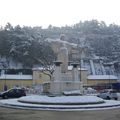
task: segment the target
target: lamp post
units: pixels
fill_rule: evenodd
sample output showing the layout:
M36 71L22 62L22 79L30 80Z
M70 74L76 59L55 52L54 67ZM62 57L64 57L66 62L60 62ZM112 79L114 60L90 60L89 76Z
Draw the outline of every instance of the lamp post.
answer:
M110 74L111 74L110 70L111 64L108 64L109 68L108 70L108 74L109 86L110 90L112 88L111 85Z
M7 89L6 80L6 69L4 69L4 74L5 76L4 81L5 79L4 87L4 91L8 90Z
M111 90L112 88L112 84L110 75L111 73L109 70L109 84Z
M85 57L84 56L84 48L82 46L80 52L79 50L80 58L80 80L82 80L82 72L81 74L82 70L81 68L83 67L83 61Z
M79 55L80 63L80 82L81 80L81 51L80 47L81 49L80 44L80 39L78 39L78 45L77 46Z

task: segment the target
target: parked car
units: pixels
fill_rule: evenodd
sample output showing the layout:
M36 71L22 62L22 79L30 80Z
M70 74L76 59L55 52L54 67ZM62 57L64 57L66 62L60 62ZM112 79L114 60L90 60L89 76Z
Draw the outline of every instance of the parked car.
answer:
M16 98L24 96L26 96L26 94L25 89L19 88L13 88L8 90L4 92L2 92L0 93L0 97L4 98L2 99L12 98Z
M118 99L117 92L114 90L107 90L109 91L104 91L100 92L97 96L101 98L106 99L108 100L113 99L117 100Z

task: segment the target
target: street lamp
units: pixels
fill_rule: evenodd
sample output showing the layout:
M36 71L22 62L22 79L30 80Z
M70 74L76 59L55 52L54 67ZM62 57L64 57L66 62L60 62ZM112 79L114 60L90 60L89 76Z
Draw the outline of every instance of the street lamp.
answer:
M4 74L5 76L4 81L5 79L4 86L4 91L8 90L7 89L6 80L6 69L4 69Z

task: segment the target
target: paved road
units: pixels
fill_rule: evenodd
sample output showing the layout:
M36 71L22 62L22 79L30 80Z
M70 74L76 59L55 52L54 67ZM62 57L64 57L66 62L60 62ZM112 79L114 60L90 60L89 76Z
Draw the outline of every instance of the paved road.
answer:
M106 110L90 111L85 111L69 112L53 111L42 111L28 110L12 109L8 108L4 108L0 107L0 120L120 120L120 108L118 109Z
M120 120L120 108L108 110L104 110L90 111L76 111L70 112L54 111L44 111L30 110L26 110L16 109L6 108L0 107L0 120Z

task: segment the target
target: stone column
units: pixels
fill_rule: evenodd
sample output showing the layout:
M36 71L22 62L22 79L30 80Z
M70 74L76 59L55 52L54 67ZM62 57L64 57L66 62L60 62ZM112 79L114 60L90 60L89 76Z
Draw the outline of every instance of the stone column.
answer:
M55 65L55 69L54 73L53 77L54 75L54 79L55 80L51 81L50 86L50 91L48 91L52 94L60 94L61 92L61 63L63 62L55 61L54 63Z
M62 62L61 67L61 69L62 73L66 73L68 70L68 51L65 45L62 47L61 46L58 56L58 61L61 61Z
M60 66L62 62L59 61L55 61L54 63L56 67L55 66L54 77L54 81L61 81L61 66Z
M81 80L79 80L79 75L77 66L80 65L78 63L74 63L72 64L73 66L73 80L77 82Z
M81 67L84 67L84 62L82 58L80 61Z

